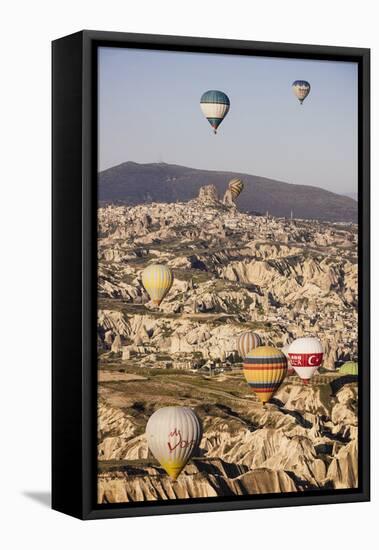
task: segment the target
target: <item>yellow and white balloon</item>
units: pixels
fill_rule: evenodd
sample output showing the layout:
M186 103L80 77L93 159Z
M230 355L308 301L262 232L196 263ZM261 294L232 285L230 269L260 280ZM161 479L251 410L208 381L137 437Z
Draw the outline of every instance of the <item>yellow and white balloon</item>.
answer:
M152 264L147 266L142 273L142 282L144 287L150 298L155 305L159 306L162 301L169 291L173 283L173 274L168 266L159 264Z
M146 428L146 434L148 446L154 456L172 479L175 481L187 463L196 451L201 440L202 432L200 422L193 410L187 407L178 407L172 406L159 409L149 418Z

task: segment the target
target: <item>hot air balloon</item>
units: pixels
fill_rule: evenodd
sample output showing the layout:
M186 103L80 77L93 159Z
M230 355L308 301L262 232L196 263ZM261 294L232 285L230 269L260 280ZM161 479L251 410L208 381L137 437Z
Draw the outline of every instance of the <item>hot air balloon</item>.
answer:
M286 344L288 345L283 346L281 350L285 355L287 359L288 363L288 368L287 373L288 375L292 375L295 371L290 362L290 358L289 357L288 352L290 345L291 344Z
M219 126L227 114L229 110L230 106L230 101L228 97L224 92L216 90L209 90L202 95L200 101L200 106L203 113L214 130L215 135Z
M245 358L250 351L257 347L262 345L261 339L259 335L251 331L240 334L237 340L237 346L238 352L241 358Z
M339 374L346 375L350 375L357 376L358 374L358 363L353 361L349 361L344 363L341 367L339 371Z
M234 178L229 181L228 186L228 187L231 192L233 200L234 200L239 196L242 191L244 187L244 184L242 180L238 178Z
M323 348L319 339L312 337L303 337L293 341L288 351L291 365L302 380L306 385L310 379L321 364L323 359Z
M201 440L202 432L200 422L198 418L191 408L170 406L159 409L149 418L146 428L146 434L148 446L154 456L172 479L175 481L183 469L196 450Z
M142 273L142 282L144 287L152 301L155 305L159 306L162 301L171 288L173 281L173 276L171 271L167 266L159 264L152 264L147 266Z
M301 104L302 104L305 98L309 95L311 88L310 83L304 80L295 80L292 85L292 89L295 95L298 99L300 103Z
M258 397L264 406L275 393L283 381L287 373L287 360L285 356L279 349L268 346L261 346L254 349L248 353L244 360L243 367L243 371L247 382L252 390Z

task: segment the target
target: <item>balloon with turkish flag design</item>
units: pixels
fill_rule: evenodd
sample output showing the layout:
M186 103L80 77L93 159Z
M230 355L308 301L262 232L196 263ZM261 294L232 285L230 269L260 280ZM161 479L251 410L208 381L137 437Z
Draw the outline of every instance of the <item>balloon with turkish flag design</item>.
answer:
M302 337L293 341L288 350L288 354L291 365L295 371L306 385L320 366L322 364L324 351L321 343L319 339L314 337Z

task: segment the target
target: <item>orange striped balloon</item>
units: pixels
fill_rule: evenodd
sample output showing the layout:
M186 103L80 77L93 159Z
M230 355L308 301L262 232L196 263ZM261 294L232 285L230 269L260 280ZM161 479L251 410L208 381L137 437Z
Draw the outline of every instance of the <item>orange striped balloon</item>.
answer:
M285 378L287 371L287 358L279 349L268 346L259 346L247 354L243 364L243 371L247 382L250 387L264 405L275 393Z
M238 337L237 342L237 349L239 354L241 358L245 358L250 351L257 347L262 345L262 341L259 335L251 331L242 334Z

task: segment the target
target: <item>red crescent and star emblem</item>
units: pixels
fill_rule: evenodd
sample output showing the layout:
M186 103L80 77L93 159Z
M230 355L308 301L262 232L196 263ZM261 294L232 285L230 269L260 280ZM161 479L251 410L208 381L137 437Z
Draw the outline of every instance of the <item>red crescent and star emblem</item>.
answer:
M320 366L323 358L323 353L315 353L311 354L301 353L290 353L289 355L292 367L316 367Z

